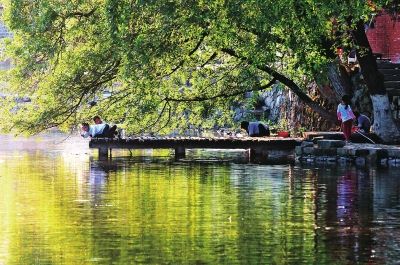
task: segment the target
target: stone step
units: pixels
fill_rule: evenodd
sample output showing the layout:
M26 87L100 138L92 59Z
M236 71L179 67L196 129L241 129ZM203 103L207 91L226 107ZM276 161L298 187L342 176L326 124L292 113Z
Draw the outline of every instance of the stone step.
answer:
M385 81L384 84L386 88L393 88L395 89L400 88L400 80L398 81Z
M400 73L400 69L379 69L380 72L386 76L387 75L396 75Z
M390 63L378 63L377 66L378 64L378 69L400 69L400 64Z
M390 74L384 75L384 80L385 82L390 81L400 81L400 71L396 74Z
M343 140L344 138L343 133L341 132L303 132L302 135L304 138L310 141L312 141L315 139L321 138L324 139L339 140Z
M400 96L400 90L399 88L395 89L397 88L386 88L386 92L387 90L388 95L393 96Z
M345 146L345 142L341 140L319 140L317 143L319 149L326 149L339 148Z
M296 147L296 160L301 162L310 163L354 163L359 166L371 166L400 167L400 146L394 146L370 144L356 144L352 143L339 147L333 147L331 146L344 141L319 140L318 147L312 147L310 142Z

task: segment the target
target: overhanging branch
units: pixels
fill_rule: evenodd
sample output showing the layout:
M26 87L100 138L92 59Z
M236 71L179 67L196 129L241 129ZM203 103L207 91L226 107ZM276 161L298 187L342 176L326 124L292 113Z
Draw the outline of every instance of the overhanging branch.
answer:
M200 38L193 49L190 51L188 55L189 57L193 55L200 47L206 37L210 33L206 30L205 30L200 37ZM167 77L171 75L184 65L185 61L186 60L181 60L170 72L163 76L163 78Z
M268 84L252 89L243 90L237 91L233 93L221 93L213 96L207 97L203 97L183 98L179 99L175 98L171 98L167 97L163 100L169 101L178 102L198 102L216 99L219 98L227 98L236 96L247 92L256 91L260 91L265 89L273 85L277 80L276 78L273 78Z
M316 102L315 102L304 92L302 90L294 81L288 78L282 74L269 67L266 65L260 65L255 63L250 59L243 56L238 55L233 49L223 48L221 51L231 56L241 60L249 64L254 66L258 69L270 75L277 80L289 88L293 92L297 95L300 100L301 100L308 106L315 111L322 117L329 121L334 122L336 121L336 115L328 111L322 107Z

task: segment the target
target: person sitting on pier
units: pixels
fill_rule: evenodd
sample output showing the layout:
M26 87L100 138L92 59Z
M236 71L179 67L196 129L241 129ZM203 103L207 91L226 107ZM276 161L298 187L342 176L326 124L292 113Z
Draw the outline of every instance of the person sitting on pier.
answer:
M246 131L250 137L255 137L270 136L270 132L269 127L261 122L258 121L254 122L242 121L241 124L241 128L245 130L247 130Z
M87 123L82 123L82 129L83 133L80 135L85 138L90 137L95 138L93 137L102 138L112 138L117 134L116 130L118 126L115 125L111 127L107 124L103 123L100 124L90 125Z
M370 131L371 126L371 122L369 118L365 115L358 112L359 111L354 111L354 114L356 118L357 122L357 128L360 132L365 133L369 133Z

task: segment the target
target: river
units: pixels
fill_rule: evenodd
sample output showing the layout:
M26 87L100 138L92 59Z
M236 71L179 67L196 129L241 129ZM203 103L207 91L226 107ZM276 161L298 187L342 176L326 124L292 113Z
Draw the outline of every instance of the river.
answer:
M400 172L397 168L385 170L329 167L307 168L296 165L270 165L246 164L241 151L191 150L183 161L174 161L173 150L150 150L134 151L132 155L125 151L115 152L112 159L99 160L96 153L88 148L88 141L74 136L66 139L59 135L15 139L9 136L0 136L0 265L29 264L278 264L400 264Z

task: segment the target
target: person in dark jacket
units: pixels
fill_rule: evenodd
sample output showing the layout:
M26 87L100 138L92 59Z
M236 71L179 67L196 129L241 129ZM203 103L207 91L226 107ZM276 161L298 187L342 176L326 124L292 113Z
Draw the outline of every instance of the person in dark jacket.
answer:
M270 136L270 131L268 126L258 121L254 122L243 121L242 123L241 121L241 128L245 130L247 130L246 131L250 137L255 137Z
M356 118L357 122L357 126L358 130L359 130L363 133L369 133L370 131L371 126L371 122L369 118L365 115L358 112L359 111L354 111L354 114Z

